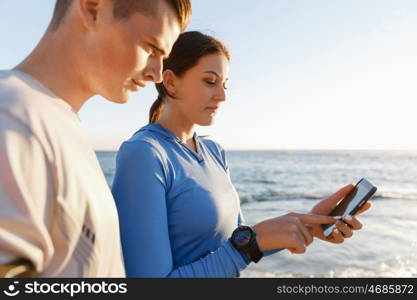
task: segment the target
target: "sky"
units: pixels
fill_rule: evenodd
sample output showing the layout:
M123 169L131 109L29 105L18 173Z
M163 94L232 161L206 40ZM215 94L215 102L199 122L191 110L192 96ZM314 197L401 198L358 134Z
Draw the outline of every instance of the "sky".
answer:
M217 115L215 125L196 128L197 133L208 135L228 150L317 149L368 149L417 150L417 104L417 0L256 0L193 0L193 17L188 30L198 30L221 39L230 49L232 55L226 101ZM138 129L147 124L148 111L156 96L154 86L150 83L147 88L134 95L127 104L113 104L98 96L89 100L78 114L95 150L115 150ZM35 46L48 25L55 1L0 0L0 69L11 68L25 58Z

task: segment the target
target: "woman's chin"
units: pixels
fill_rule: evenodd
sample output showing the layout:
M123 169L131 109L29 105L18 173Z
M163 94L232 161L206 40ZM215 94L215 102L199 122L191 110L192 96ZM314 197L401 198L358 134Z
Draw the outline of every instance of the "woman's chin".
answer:
M201 120L197 123L196 124L200 126L209 126L214 124L215 123L215 119L213 118L208 118L210 119Z

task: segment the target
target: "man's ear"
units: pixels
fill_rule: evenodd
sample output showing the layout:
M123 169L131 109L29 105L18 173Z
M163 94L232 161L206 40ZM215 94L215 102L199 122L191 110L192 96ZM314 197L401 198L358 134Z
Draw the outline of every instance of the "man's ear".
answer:
M169 94L170 95L175 97L175 96L177 92L178 78L173 71L168 69L163 72L163 84L165 88Z
M99 11L103 6L103 0L77 0L78 7L78 11L84 26L88 28L93 28L96 24L97 19Z

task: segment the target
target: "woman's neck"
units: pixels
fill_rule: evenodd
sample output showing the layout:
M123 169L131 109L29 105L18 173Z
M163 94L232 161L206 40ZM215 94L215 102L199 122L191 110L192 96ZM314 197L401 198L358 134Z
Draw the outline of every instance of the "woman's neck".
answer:
M156 123L173 133L184 143L190 146L195 150L196 149L195 142L193 138L194 134L195 125L183 117L173 114L166 114L162 113L161 117Z

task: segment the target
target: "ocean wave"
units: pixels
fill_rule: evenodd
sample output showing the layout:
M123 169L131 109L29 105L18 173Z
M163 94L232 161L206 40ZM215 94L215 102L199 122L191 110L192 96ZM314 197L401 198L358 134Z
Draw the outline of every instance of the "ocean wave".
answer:
M260 193L249 194L245 194L240 196L241 202L243 204L249 202L279 201L286 200L313 200L315 201L324 199L330 195L314 193L288 193L280 191L274 191L268 190ZM413 194L386 193L376 193L372 199L372 201L379 200L417 200L417 195Z
M258 184L269 185L273 185L277 184L277 181L270 180L264 179L248 179L246 180L239 180L239 183L242 184Z
M311 274L307 273L292 271L282 271L270 269L263 269L256 266L251 266L241 273L241 277L248 278L278 278L282 277L289 278L316 278L314 277L323 278L355 278L378 277L417 277L417 266L416 261L417 255L412 254L404 256L399 255L393 258L387 259L389 260L376 261L366 267L362 265L353 265L348 268L344 268L338 267L331 269L326 273L321 273L318 271Z
M245 194L240 196L241 203L254 202L276 201L289 200L297 199L314 200L320 200L324 198L324 196L320 194L315 194L309 193L311 194L295 193L287 193L279 191L273 191L269 190L264 192L253 194Z
M378 194L377 192L373 198L373 200L381 200L385 199L390 200L394 200L398 199L405 200L417 200L417 195L409 194L390 193L384 193Z

